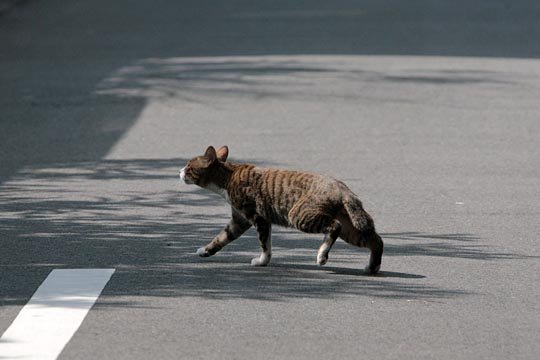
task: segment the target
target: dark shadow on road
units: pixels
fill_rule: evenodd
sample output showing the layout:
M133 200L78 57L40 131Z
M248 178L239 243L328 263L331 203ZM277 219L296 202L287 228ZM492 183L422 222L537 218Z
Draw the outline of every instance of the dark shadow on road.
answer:
M157 100L170 99L187 103L194 103L218 109L217 100L230 99L248 99L256 101L268 99L275 99L283 101L298 100L314 101L323 97L329 102L335 99L366 100L373 104L388 102L404 103L411 100L405 97L399 99L389 96L378 97L371 91L360 92L357 90L373 84L380 86L407 86L407 83L436 86L462 86L513 85L515 80L511 80L505 72L465 69L461 71L448 69L430 70L420 68L413 68L405 70L377 70L361 69L360 65L348 58L330 58L300 57L295 58L273 57L216 57L212 58L188 59L179 58L144 59L118 71L99 85L99 94L128 99L132 97ZM351 88L351 92L336 92L332 85L337 79L344 88ZM312 86L315 82L320 86Z
M66 165L25 167L14 180L5 184L0 191L0 206L3 247L0 266L3 275L0 279L0 305L23 305L51 269L75 267L115 267L117 271L104 294L112 306L125 304L115 297L138 296L184 296L214 298L240 298L281 301L293 298L337 298L343 296L363 296L393 299L441 299L468 295L460 290L429 286L423 281L429 274L403 273L383 270L378 276L367 276L361 269L367 260L367 252L340 242L333 249L329 265L321 268L315 264L316 251L321 239L289 229L275 230L273 237L275 255L272 266L265 268L252 268L248 261L258 253L258 244L253 229L213 258L203 259L195 255L195 250L210 240L226 224L229 211L220 198L212 193L178 184L177 171L185 162L185 159L117 160ZM481 240L471 234L430 234L414 232L381 234L387 241L386 256L416 256L456 258L478 261L497 261L528 258L523 255L498 252L481 244ZM339 261L343 266L330 265L333 260Z
M0 54L0 106L3 112L0 121L1 184L26 165L96 161L102 159L137 119L145 105L146 98L134 96L129 99L95 93L100 84L120 69L136 66L143 59L160 59L249 55L392 55L538 58L540 54L540 3L533 1L414 1L320 1L300 2L283 0L268 2L238 1L177 1L137 2L122 0L112 2L100 0L92 2L27 2L0 17L0 41L3 50ZM378 74L378 80L448 85L474 83L486 80L475 75L449 73L445 74ZM224 70L211 64L205 67L198 63L181 74L163 71L158 74L164 82L182 75L209 82L222 77ZM250 76L302 73L303 68L260 65L250 68L229 63L228 74ZM308 69L308 74L326 69Z
M395 255L420 256L449 257L487 261L485 260L520 259L535 258L535 256L496 251L492 247L481 243L480 238L471 234L430 234L415 232L404 232L400 233L382 233L381 236L386 239L394 239L399 240L385 247L385 254L391 256Z
M450 86L508 83L503 74L480 72L424 72L420 69L399 74L351 70L279 61L223 62L207 61L217 56L316 55L414 55L539 58L540 54L540 2L471 1L332 1L293 2L213 1L101 1L32 2L0 18L0 105L2 112L0 138L0 203L2 239L0 290L0 305L23 304L53 267L114 267L118 269L105 296L193 296L213 298L249 298L275 301L299 297L374 296L388 298L448 298L465 295L461 290L435 288L421 284L426 274L383 273L377 277L358 276L355 270L304 266L302 262L313 262L317 243L285 231L275 233L276 249L295 250L292 256L275 259L275 266L258 270L247 265L258 247L252 231L218 256L204 262L192 253L220 230L227 217L227 209L213 206L220 202L215 195L175 188L177 172L186 159L126 160L102 160L136 121L150 97L174 95L197 101L205 95L236 96L286 96L291 80L309 81L309 77L331 75L349 79L397 84L417 83ZM439 234L389 233L386 256L430 256L498 261L525 257L497 252L477 242L473 235ZM336 258L351 253L344 245L331 254ZM177 60L188 57L206 57L196 61ZM354 261L353 269L359 268L360 261ZM407 101L399 98L382 101Z

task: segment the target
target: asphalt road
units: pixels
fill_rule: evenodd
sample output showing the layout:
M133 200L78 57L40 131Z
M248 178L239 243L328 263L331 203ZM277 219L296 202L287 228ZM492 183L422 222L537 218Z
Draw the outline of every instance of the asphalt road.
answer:
M0 334L4 332L53 268L113 268L117 271L59 359L508 359L536 359L540 350L540 210L540 41L540 3L532 1L331 1L295 2L209 1L27 1L0 16ZM322 238L278 228L273 232L273 263L265 269L248 265L259 246L252 230L213 258L202 259L193 254L227 223L230 210L218 196L178 183L178 169L191 157L200 154L208 144L229 145L232 159L268 166L323 172L344 180L361 198L387 244L380 276L362 274L369 254L338 241L325 268L316 266L316 250Z

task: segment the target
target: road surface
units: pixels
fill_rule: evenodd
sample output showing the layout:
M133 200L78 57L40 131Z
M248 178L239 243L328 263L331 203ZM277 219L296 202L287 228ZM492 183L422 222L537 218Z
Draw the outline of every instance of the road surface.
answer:
M540 350L540 252L538 241L540 234L540 101L540 5L532 1L415 1L259 2L243 1L27 1L0 16L0 335L6 331L53 269L114 269L114 274L76 332L60 354L59 359L508 359L536 359ZM201 154L208 144L229 146L232 159L260 165L321 172L344 180L361 198L387 244L380 276L366 276L362 271L369 254L338 241L325 267L316 266L316 251L323 237L282 229L274 229L272 266L254 269L248 262L259 250L253 230L212 258L198 258L194 251L213 237L229 219L229 209L218 196L179 183L178 171L190 157Z

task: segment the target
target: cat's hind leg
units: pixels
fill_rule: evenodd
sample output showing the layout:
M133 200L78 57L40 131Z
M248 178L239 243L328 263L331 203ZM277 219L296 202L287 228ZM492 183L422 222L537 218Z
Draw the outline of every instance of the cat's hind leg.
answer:
M338 219L343 225L341 232L339 236L346 242L355 246L367 248L371 251L369 263L366 267L365 271L372 274L376 274L380 268L384 245L382 239L377 233L374 228L359 230L354 227L347 215L338 215Z
M329 252L341 232L341 224L326 212L324 204L322 204L309 197L304 197L299 200L291 209L288 214L289 220L294 227L303 232L310 233L324 233L325 237L318 251L317 258L317 262L320 266L326 264Z
M233 208L232 213L232 218L229 223L217 236L215 236L211 242L205 246L198 249L196 253L201 257L205 257L212 256L228 244L239 237L252 226L251 223L235 210Z
M335 220L332 224L325 229L325 236L323 242L319 248L317 255L317 262L319 266L325 265L328 260L328 255L333 245L337 239L341 231L341 224Z
M363 235L365 239L366 245L371 251L369 263L366 267L365 271L375 275L380 269L383 251L384 245L381 237L377 234L375 230L373 230L368 233Z

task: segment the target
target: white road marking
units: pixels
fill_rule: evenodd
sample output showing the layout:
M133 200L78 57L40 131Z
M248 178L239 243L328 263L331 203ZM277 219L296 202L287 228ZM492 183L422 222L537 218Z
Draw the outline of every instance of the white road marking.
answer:
M30 300L23 308L9 328L5 331L0 340L0 359L38 359L43 360L56 359L77 330L116 269L54 269L36 291Z

